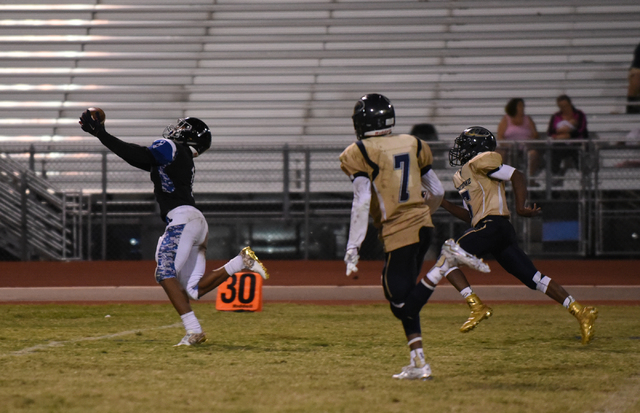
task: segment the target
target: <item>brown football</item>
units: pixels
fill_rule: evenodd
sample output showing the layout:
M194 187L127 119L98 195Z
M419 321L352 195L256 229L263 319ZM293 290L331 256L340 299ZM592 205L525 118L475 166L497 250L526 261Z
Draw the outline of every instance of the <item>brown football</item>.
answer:
M88 108L88 109L91 114L92 118L95 120L99 120L101 124L104 124L106 117L105 113L101 108L93 107Z

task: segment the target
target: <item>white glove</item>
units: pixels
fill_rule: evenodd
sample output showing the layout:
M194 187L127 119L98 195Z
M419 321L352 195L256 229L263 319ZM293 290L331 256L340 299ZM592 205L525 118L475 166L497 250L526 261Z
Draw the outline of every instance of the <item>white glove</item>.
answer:
M348 249L345 255L344 260L347 266L346 271L346 276L350 276L352 272L353 273L358 271L357 265L359 259L358 250L354 248Z

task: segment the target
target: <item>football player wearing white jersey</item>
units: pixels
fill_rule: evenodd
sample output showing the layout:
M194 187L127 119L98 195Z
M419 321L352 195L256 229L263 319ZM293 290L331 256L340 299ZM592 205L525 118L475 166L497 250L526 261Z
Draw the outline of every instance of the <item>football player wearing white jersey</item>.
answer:
M412 135L391 133L395 122L395 112L391 103L385 96L378 94L367 94L356 103L352 117L357 141L346 148L340 156L341 168L352 180L354 196L352 205L350 226L345 258L347 276L358 270L359 250L366 234L371 214L384 246L385 260L382 276L382 285L393 315L401 321L410 351L410 364L393 378L407 380L425 380L431 377L431 367L426 362L422 344L422 337L419 313L433 292L435 285L426 277L418 278L425 255L430 245L433 232L431 213L438 208L444 193L441 183L431 167L433 158L429 145ZM427 193L425 202L423 191Z
M444 199L441 205L453 215L466 222L471 224L471 228L457 239L457 244L469 253L479 257L490 253L503 268L531 289L537 289L564 306L579 321L583 345L589 343L594 333L594 324L599 311L594 307L582 306L559 284L539 271L528 256L518 245L515 231L509 219L510 215L507 205L505 191L505 182L511 181L515 196L515 206L517 214L524 217L534 217L542 210L534 204L530 207L525 205L527 194L525 175L511 166L503 164L500 154L495 152L496 139L490 131L482 127L475 126L465 129L456 139L449 155L450 165L462 167L454 174L453 182L463 201L463 208ZM479 322L491 316L492 310L481 301L473 291L461 270L456 269L445 275L448 279L467 301L472 313L460 330L465 333L476 327Z
M176 124L167 126L161 139L156 140L148 147L122 141L105 131L104 121L96 111L87 110L82 113L79 124L84 131L98 138L102 144L132 166L149 172L154 186L154 194L159 205L161 218L167 225L164 233L159 239L156 251L157 267L155 273L156 280L162 287L182 320L187 335L175 346L200 344L206 341L206 337L191 307L190 300L196 300L214 289L229 277L245 268L260 274L264 279L268 278L268 272L250 248L246 247L235 257L222 267L205 274L206 259L205 255L208 239L208 225L200 210L196 206L192 191L195 174L194 158L205 152L211 146L211 133L206 124L199 119L191 117L180 119Z

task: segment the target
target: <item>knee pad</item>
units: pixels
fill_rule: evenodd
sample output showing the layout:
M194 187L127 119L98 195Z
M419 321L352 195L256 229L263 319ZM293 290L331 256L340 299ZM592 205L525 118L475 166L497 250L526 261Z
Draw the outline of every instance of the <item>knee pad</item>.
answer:
M390 307L391 311L395 317L401 320L402 320L406 317L405 312L403 308L405 304L403 303L398 303L390 302Z
M532 280L536 287L532 286L528 286L532 289L536 289L544 293L546 293L546 291L551 280L552 279L542 274L539 271L534 274Z
M405 307L405 303L398 303L390 302L390 307L392 312L395 317L401 321L404 330L406 335L421 333L420 323L420 319L419 314L415 315L407 315Z

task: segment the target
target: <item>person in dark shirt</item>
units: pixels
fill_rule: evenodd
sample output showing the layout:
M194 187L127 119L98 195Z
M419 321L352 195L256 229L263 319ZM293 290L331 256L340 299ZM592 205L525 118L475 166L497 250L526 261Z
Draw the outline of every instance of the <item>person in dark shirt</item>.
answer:
M576 169L579 167L580 143L571 143L572 140L583 140L589 138L589 133L587 127L587 119L585 113L574 106L569 96L565 95L561 95L556 98L556 101L559 111L551 115L547 130L547 135L555 141L560 141L565 143L561 145L555 145L552 149L550 162L551 164L551 170L554 175L563 175L566 171L567 167L562 167L563 160L572 162Z
M211 132L201 119L190 117L179 119L177 123L167 126L161 138L156 140L148 147L125 142L106 132L103 119L98 111L88 109L79 117L82 130L98 138L103 145L132 166L149 172L154 186L154 194L160 208L160 216L167 226L157 245L155 279L162 287L182 320L187 335L175 346L200 344L206 341L206 336L191 307L190 300L196 300L214 289L229 277L245 268L267 278L269 273L248 245L235 257L223 266L205 274L206 260L205 254L208 240L208 225L201 211L197 209L193 193L193 183L195 175L194 158L205 152L211 146Z
M629 77L627 98L628 104L626 108L626 114L640 114L640 44L638 44L634 51L634 55L629 72L628 79Z

